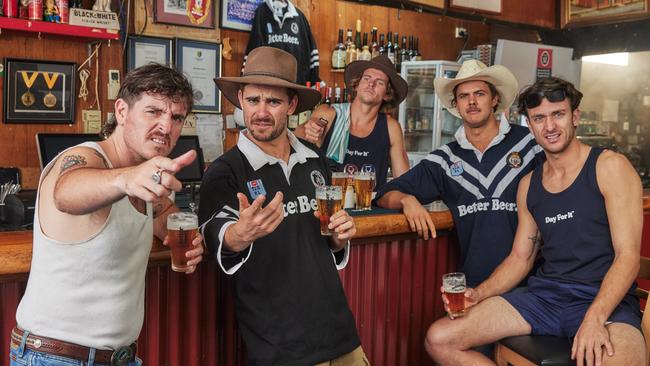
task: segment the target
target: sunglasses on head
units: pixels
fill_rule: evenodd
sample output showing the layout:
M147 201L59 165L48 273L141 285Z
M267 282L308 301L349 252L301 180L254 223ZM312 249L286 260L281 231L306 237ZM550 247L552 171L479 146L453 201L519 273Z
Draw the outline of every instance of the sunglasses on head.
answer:
M567 96L565 89L563 88L549 91L543 91L536 93L527 95L525 99L525 104L527 108L534 108L540 105L544 98L554 103L563 101Z

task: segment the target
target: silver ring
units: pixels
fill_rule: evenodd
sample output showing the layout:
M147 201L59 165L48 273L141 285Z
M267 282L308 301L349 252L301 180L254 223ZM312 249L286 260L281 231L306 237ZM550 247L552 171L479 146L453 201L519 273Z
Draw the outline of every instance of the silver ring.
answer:
M161 182L162 174L163 170L161 169L159 169L159 170L154 173L153 173L151 177L154 182L158 184Z

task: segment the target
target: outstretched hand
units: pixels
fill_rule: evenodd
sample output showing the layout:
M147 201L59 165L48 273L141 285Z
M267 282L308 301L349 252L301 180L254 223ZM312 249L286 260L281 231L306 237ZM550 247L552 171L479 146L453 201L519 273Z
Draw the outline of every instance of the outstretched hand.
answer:
M273 232L282 221L284 217L283 204L283 192L277 192L273 199L270 201L266 207L261 207L266 199L266 195L260 195L251 203L248 202L248 198L242 193L237 193L237 197L239 202L239 221L233 225L234 233L239 240L250 244L250 243L259 238L267 235Z
M170 195L172 191L178 191L182 188L182 184L174 175L186 166L192 163L196 157L196 151L191 150L176 158L172 159L166 157L158 156L148 160L134 167L126 168L121 180L118 180L122 186L125 193L129 196L136 197L149 202L153 201L159 197L165 197Z

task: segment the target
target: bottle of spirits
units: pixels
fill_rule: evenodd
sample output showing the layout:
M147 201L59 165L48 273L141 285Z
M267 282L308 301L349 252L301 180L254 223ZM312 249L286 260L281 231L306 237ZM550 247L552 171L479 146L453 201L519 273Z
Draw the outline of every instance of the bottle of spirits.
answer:
M386 54L390 61L394 64L395 64L395 51L392 42L392 33L388 31L387 36L388 36L386 48Z
M338 41L332 52L332 69L344 69L346 65L346 50L345 45L343 42L343 30L339 28Z
M377 27L373 27L372 30L372 41L370 47L371 54L371 58L373 58L379 55L379 45L377 41Z
M370 60L372 57L369 47L367 43L368 39L368 34L364 32L363 41L363 45L362 50L358 57L359 60Z
M385 41L385 37L384 34L381 34L380 36L379 49L379 54L382 55L386 55Z
M357 19L356 24L355 43L356 48L358 52L360 52L362 47L361 38L361 20L359 19Z
M410 60L410 53L408 49L407 48L406 41L407 43L407 38L406 36L402 36L401 46L400 57L400 67L403 62L406 62Z
M401 50L399 46L399 37L398 33L394 33L393 41L394 46L395 58L395 65L397 72L400 72L401 68Z
M419 50L419 39L417 36L415 39L415 50L416 54L415 59L416 61L420 61L422 60L422 56Z
M414 37L415 36L411 35L409 37L409 61L415 61L416 53L414 41Z
M346 65L350 64L351 62L356 61L357 57L357 49L355 44L352 40L352 29L348 29L347 31L346 50Z
M342 103L341 88L339 87L335 87L335 92L334 103L337 104Z

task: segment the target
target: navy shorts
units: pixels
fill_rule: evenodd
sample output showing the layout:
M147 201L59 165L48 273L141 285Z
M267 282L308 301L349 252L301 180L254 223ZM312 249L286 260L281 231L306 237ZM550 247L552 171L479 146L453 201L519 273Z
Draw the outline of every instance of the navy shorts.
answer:
M561 283L557 281L534 276L529 278L527 290L510 292L501 296L514 307L531 326L533 335L549 335L573 337L579 329L585 314L598 292L599 288L585 285ZM627 294L609 317L608 322L616 322L629 324L639 329L641 324L641 316L638 298L634 295Z

